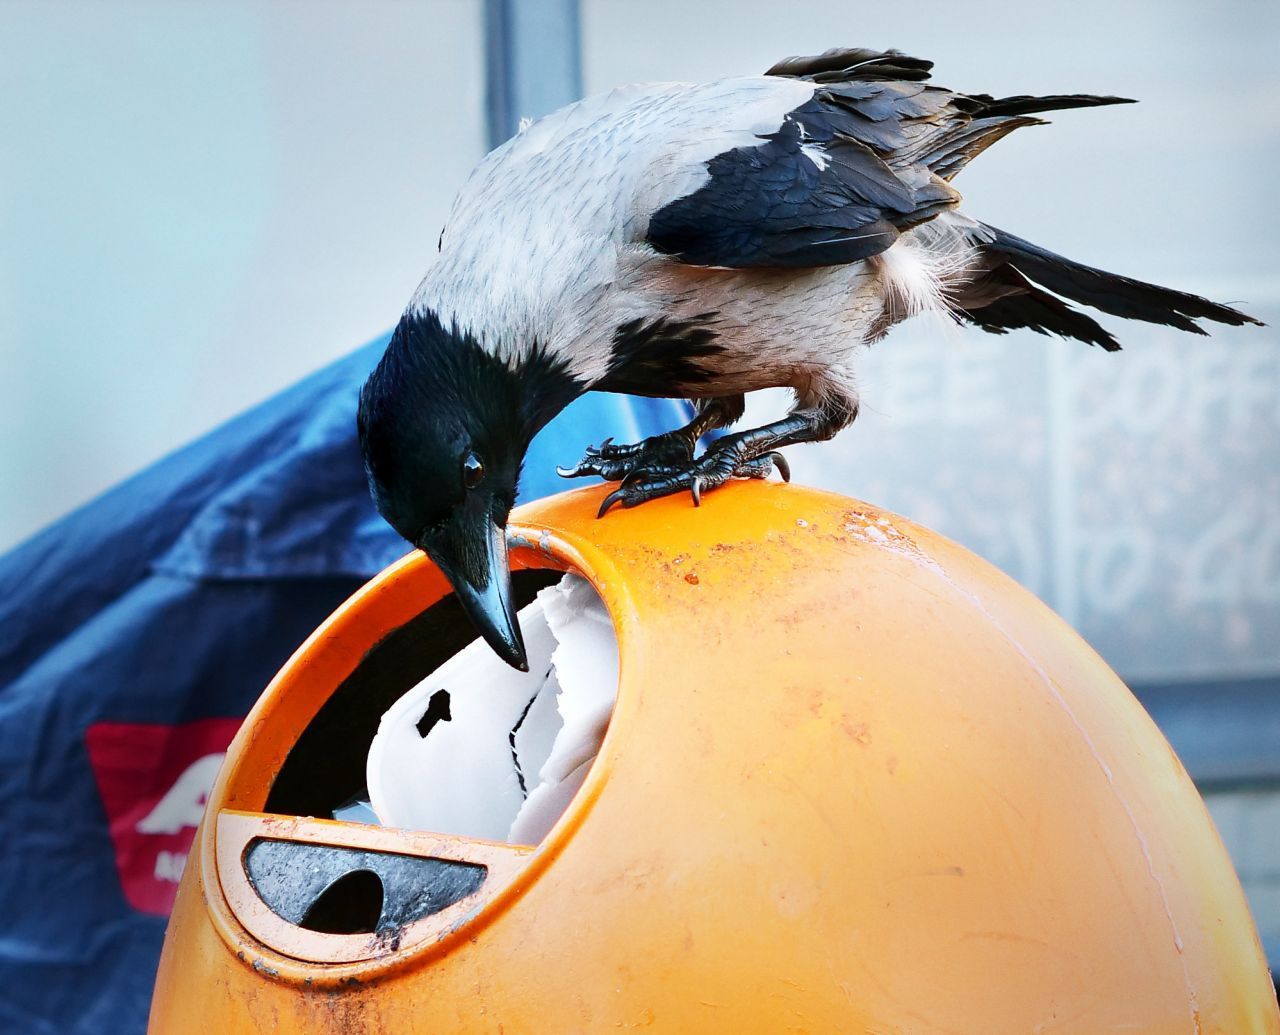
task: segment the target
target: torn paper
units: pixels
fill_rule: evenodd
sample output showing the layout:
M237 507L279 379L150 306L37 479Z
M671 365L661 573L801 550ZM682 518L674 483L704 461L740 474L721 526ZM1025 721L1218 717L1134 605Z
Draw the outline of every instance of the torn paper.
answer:
M598 751L612 712L618 678L618 652L613 626L600 598L586 580L568 574L556 585L543 590L519 615L531 669L523 674L502 663L481 639L473 642L398 700L384 716L370 750L367 767L368 789L374 813L386 825L517 843L538 843L556 822L581 784Z

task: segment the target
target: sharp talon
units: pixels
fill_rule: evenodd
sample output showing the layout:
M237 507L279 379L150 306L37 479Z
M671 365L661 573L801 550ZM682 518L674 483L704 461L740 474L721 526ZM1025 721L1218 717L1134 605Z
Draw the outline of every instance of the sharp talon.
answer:
M772 458L774 465L783 481L789 483L791 479L791 473L789 463L781 453L777 452L772 452L767 454Z
M616 490L607 496L602 502L597 514L598 519L603 517L612 506L623 499L624 495L623 490Z
M601 442L599 446L594 448L598 451L602 451L610 446L613 441L613 436L610 436Z
M578 476L581 472L581 466L580 464L570 468L565 468L558 465L556 469L559 476L566 478L570 478Z
M701 479L698 475L691 480L690 489L693 501L695 507L700 507L701 499Z

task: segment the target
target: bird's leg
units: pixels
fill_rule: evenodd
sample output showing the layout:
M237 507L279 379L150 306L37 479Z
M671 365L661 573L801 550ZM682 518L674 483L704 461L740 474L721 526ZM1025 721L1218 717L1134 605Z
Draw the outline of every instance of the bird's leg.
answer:
M707 432L730 424L741 415L743 403L741 397L712 400L703 406L691 422L684 427L631 444L615 445L609 439L599 446L588 447L582 459L571 469L557 468L562 477L598 476L610 481L618 481L646 471L663 471L690 464L697 442Z
M629 507L684 490L691 491L695 505L699 505L702 492L716 488L732 477L766 478L776 466L785 481L790 479L789 467L777 448L791 444L828 439L853 420L857 412L856 401L839 400L819 407L799 409L779 420L755 429L727 435L716 441L696 460L637 471L604 499L599 511L600 517L616 503Z

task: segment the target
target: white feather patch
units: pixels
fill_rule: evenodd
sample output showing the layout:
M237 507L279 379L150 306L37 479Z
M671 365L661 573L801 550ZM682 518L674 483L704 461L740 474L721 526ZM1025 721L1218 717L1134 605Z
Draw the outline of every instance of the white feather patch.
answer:
M880 266L884 280L885 302L890 313L897 319L905 319L925 312L948 312L951 306L945 290L948 284L966 276L973 253L958 234L942 232L943 228L930 223L928 231L905 234L886 250L871 260Z
M805 143L801 145L800 149L813 163L819 171L823 171L829 163L828 157L819 144L811 143Z

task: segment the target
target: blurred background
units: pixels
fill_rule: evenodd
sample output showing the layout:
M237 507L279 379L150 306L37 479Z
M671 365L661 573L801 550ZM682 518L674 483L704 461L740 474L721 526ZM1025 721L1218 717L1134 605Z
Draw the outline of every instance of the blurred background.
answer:
M759 73L780 57L847 45L894 47L936 61L936 81L956 89L1002 94L1098 91L1142 99L1139 106L1056 113L1053 126L1021 130L975 161L958 180L970 214L1081 261L1239 305L1269 328L1217 328L1210 339L1103 318L1126 347L1118 356L1025 333L1000 338L925 322L900 327L866 354L863 417L834 443L789 452L796 478L868 499L935 527L987 557L1059 610L1137 691L1197 779L1237 863L1274 967L1280 962L1280 450L1280 231L1269 185L1280 162L1280 4L1084 0L1069 6L918 2L911 5L814 0L798 6L754 0L437 0L145 2L0 1L0 552L150 462L390 328L431 260L452 198L474 164L523 117L626 82ZM768 396L752 404L758 418L784 404Z

